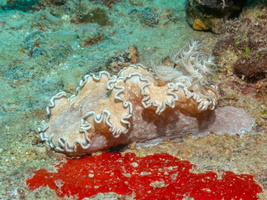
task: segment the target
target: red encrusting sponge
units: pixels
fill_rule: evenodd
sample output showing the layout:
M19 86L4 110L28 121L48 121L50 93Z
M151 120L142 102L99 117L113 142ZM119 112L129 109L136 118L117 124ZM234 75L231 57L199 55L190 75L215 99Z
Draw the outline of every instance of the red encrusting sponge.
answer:
M76 196L80 199L92 197L99 193L115 192L120 195L129 195L134 194L136 200L164 200L171 199L182 200L185 196L190 197L196 200L217 200L221 199L228 200L257 200L257 194L262 192L262 188L253 180L253 176L245 174L237 175L229 171L223 173L222 178L218 178L217 174L213 172L200 173L198 174L189 172L195 166L188 161L181 160L166 153L150 155L145 157L137 157L132 153L106 153L94 156L85 156L78 159L67 159L67 163L62 163L56 166L58 172L49 172L43 168L35 172L34 176L25 181L30 190L34 190L40 187L48 187L56 192L59 197L65 197Z

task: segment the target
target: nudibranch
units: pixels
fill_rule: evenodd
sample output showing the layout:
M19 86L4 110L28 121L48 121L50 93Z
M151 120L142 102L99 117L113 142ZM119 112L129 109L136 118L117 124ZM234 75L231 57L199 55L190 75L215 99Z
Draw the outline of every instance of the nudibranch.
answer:
M178 137L203 135L213 132L220 134L227 133L231 134L249 132L254 121L242 110L230 107L215 109L217 102L217 86L209 82L210 68L214 63L212 56L205 56L200 48L200 44L196 41L190 41L186 46L176 53L172 53L169 57L169 62L166 66L164 63L156 64L152 62L150 68L146 67L141 64L131 65L122 69L118 74L111 76L107 71L101 71L97 74L86 75L80 82L76 95L66 98L67 94L61 91L51 99L47 109L49 120L40 130L40 137L53 149L71 156L77 156L116 146L128 144L132 142L148 144ZM242 123L236 121L238 116Z

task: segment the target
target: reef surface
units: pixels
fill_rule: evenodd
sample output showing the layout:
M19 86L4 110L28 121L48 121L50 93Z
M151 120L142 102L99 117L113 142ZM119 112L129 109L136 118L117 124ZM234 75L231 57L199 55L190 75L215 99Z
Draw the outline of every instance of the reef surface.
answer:
M34 171L43 168L53 171L58 163L66 161L65 155L53 151L40 139L38 129L42 121L47 119L46 112L46 107L51 97L61 91L71 94L75 92L81 78L89 74L107 70L111 75L116 75L121 69L132 64L142 63L149 67L151 58L163 58L163 63L169 63L170 48L176 50L184 47L184 42L193 38L204 43L203 50L206 54L214 54L216 58L216 65L212 67L213 71L212 81L218 85L218 108L228 106L234 107L243 111L256 120L251 133L239 135L219 134L210 134L204 137L195 137L188 136L160 142L156 145L146 146L138 146L134 143L125 147L111 150L115 151L135 153L139 157L143 157L157 153L166 153L176 158L189 161L196 166L191 173L204 173L208 171L213 171L219 176L226 171L230 171L238 175L243 174L253 175L255 182L264 190L256 197L261 200L267 199L267 175L266 160L267 150L266 145L267 141L266 130L267 108L266 81L262 74L258 82L248 82L245 76L251 76L248 74L234 75L238 63L253 56L253 65L257 62L258 54L265 50L250 49L246 48L247 36L242 40L242 35L234 38L239 38L234 45L243 44L232 52L223 52L216 57L214 50L217 42L224 37L207 32L201 32L192 30L186 21L185 6L184 1L177 2L173 1L144 1L140 0L112 1L58 0L53 2L49 0L38 0L38 4L18 4L13 3L26 1L1 1L0 20L1 34L0 47L0 81L1 85L0 112L0 136L1 140L0 149L0 199L60 199L53 190L44 187L30 192L25 180L32 176ZM258 5L246 5L240 19L249 18L251 23L255 24L266 20L266 5L260 0ZM115 193L106 193L94 198L108 199L118 198ZM134 199L133 195L126 195L125 198ZM260 57L261 65L265 60ZM88 34L84 34L84 30L89 30ZM261 67L256 70L265 69Z

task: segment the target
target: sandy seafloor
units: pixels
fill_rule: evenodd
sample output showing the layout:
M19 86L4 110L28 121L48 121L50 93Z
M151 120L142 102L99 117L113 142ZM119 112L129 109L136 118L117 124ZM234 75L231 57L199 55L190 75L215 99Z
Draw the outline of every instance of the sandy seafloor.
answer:
M45 144L40 141L37 128L41 121L47 119L45 109L51 97L58 92L63 90L70 93L74 92L82 76L86 73L99 70L99 66L105 66L107 59L121 52L125 52L129 46L136 46L139 52L141 63L148 64L151 56L162 58L170 53L170 49L178 49L183 46L184 42L193 38L202 41L205 45L205 52L210 53L219 36L208 32L195 31L186 23L185 6L183 1L163 1L157 0L151 1L131 0L132 5L128 0L118 3L110 8L91 2L90 6L104 9L108 14L109 22L103 29L105 36L103 40L97 44L85 47L80 46L77 37L77 31L82 24L70 23L71 17L75 10L65 13L60 9L53 6L38 10L25 12L17 10L0 11L0 76L0 124L0 199L59 199L54 191L44 188L30 192L25 185L25 180L33 175L32 171L42 168L50 169L64 159L62 155L49 150ZM256 118L256 125L252 133L240 136L218 135L212 134L202 138L190 138L176 139L163 142L155 146L138 148L134 145L130 145L124 152L134 152L139 156L143 156L157 152L164 152L182 159L188 160L197 166L196 172L204 172L209 170L219 173L226 171L232 171L238 174L253 174L257 183L263 188L264 192L259 195L259 199L267 200L267 148L266 115L264 117L262 111L267 108L267 101L266 94L256 99L251 96L243 96L240 92L224 87L224 97L219 99L219 106L230 105L245 109L247 113ZM53 55L30 57L21 46L28 35L37 31L51 34L49 36L56 41L63 40L72 47L72 52L65 57L57 57L52 59ZM140 12L148 7L159 14L159 24L150 27L141 22L138 17ZM215 72L212 80L218 84L227 81L234 80L243 84L242 80L232 75L225 76L224 72L215 68ZM103 199L117 199L116 196L107 194L96 198ZM54 17L48 13L56 13ZM171 13L171 20L167 17Z

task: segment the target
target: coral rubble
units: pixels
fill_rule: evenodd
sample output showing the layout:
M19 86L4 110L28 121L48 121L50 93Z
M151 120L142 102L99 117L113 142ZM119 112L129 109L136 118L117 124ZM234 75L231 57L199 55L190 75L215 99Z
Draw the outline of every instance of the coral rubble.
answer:
M41 139L47 141L50 147L58 151L74 156L90 153L115 146L129 144L130 142L149 143L189 135L202 135L210 132L235 134L249 131L254 120L246 115L244 111L229 107L215 109L217 101L217 86L209 82L208 77L210 73L209 67L214 64L212 56L206 56L201 52L199 42L191 41L177 53L171 53L169 66L152 63L153 72L141 64L133 65L124 68L115 76L111 76L107 71L102 71L97 74L86 75L77 89L77 96L74 95L67 99L65 92L59 93L52 98L47 108L47 112L50 118L49 122L41 130Z

